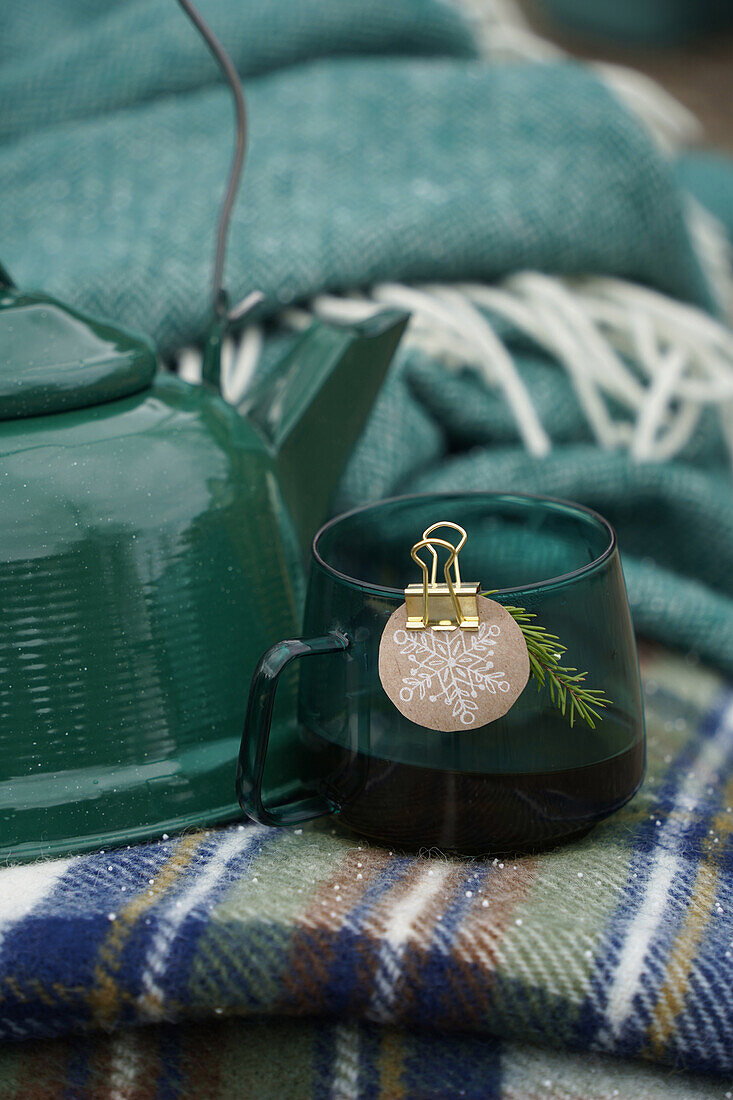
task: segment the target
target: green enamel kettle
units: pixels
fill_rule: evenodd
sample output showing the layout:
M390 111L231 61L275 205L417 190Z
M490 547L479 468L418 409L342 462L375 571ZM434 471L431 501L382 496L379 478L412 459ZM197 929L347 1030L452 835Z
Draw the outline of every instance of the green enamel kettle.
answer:
M404 316L384 313L357 327L338 328L315 323L249 400L245 419L211 385L195 386L157 370L154 349L145 338L87 317L42 294L23 293L0 271L0 859L39 857L116 844L240 815L234 791L235 765L251 673L263 649L300 629L303 550L326 512L330 492L370 407L404 326Z
M233 94L237 121L235 154L219 221L213 283L213 319L204 351L202 387L158 370L155 349L146 338L84 315L43 294L22 292L0 266L0 861L45 857L115 845L241 816L235 793L235 767L251 675L263 649L300 631L304 550L325 515L331 491L365 420L407 320L393 311L348 328L314 323L237 412L220 396L221 344L226 331L261 295L255 293L231 312L222 286L226 233L243 161L246 121L241 85L225 51L189 0L179 0L219 64Z

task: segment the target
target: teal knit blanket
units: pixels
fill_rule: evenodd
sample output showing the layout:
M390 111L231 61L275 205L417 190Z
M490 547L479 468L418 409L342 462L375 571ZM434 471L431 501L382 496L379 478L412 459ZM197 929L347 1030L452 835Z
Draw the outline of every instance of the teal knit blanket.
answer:
M280 1080L293 1080L289 1096L449 1096L596 1095L640 1096L707 1096L708 1082L650 1069L629 1078L620 1064L543 1051L542 1046L638 1057L720 1077L731 1074L729 859L730 698L696 659L733 673L733 514L731 510L731 345L716 284L680 179L730 225L728 163L716 159L714 187L703 161L678 166L598 76L575 62L500 61L487 56L461 6L434 0L201 0L202 8L244 76L252 139L228 250L227 281L233 300L260 287L266 303L233 352L228 393L236 401L254 370L265 371L312 314L335 315L408 295L415 320L333 502L333 510L400 492L462 488L551 493L595 507L617 526L636 630L689 656L651 657L651 783L623 814L581 845L509 868L414 860L371 851L363 868L352 841L326 827L302 834L223 831L38 869L15 908L10 878L0 899L0 1027L6 1040L160 1020L208 1017L203 1064L192 1053L199 1032L161 1027L143 1036L6 1047L0 1056L0 1080L7 1096L90 1096L114 1072L119 1096L226 1096L233 1073L256 1095L277 1097ZM0 257L21 287L42 287L73 305L153 334L165 364L196 377L196 353L207 326L214 230L232 145L231 105L216 67L172 0L37 0L8 7L0 42ZM216 1032L217 1014L328 1017L325 1024L268 1024ZM623 992L627 945L636 950L636 985ZM417 880L433 900L408 920ZM348 876L350 894L341 908L322 908ZM710 784L688 789L698 761ZM266 1077L272 1049L282 1076ZM560 1063L575 1092L562 1092ZM430 894L433 862L442 884Z
M491 281L527 268L551 274L618 276L711 311L715 302L689 231L684 197L671 161L658 151L640 124L593 74L576 63L499 65L481 59L461 10L434 0L321 0L317 2L211 0L205 10L246 78L251 145L229 247L228 280L233 298L260 287L270 316L319 293L397 281ZM202 338L207 323L213 233L232 143L231 107L213 62L172 0L99 6L43 0L30 13L20 5L6 19L0 80L0 239L3 259L21 286L40 286L75 305L153 334L164 357ZM576 388L547 351L505 319L493 318L553 450L547 458L526 453L503 388L488 385L460 359L449 374L440 355L409 345L399 360L333 508L418 488L488 488L555 493L596 507L617 525L637 627L643 632L733 670L733 550L729 463L716 414L705 412L686 446L666 463L633 461L624 447L600 453ZM283 340L274 327L262 363L281 350Z

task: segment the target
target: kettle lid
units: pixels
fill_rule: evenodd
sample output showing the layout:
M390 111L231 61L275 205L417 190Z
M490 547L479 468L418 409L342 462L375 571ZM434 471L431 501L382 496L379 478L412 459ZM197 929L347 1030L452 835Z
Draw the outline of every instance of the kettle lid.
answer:
M104 403L148 388L156 371L156 350L147 338L85 315L44 294L20 292L0 264L0 420L71 410Z

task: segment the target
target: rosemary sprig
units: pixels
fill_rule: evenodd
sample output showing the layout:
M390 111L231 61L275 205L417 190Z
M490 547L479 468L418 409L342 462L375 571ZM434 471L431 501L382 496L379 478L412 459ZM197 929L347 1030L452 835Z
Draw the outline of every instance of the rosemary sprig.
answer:
M559 638L534 621L537 616L523 608L504 605L506 610L510 613L522 630L527 646L531 670L540 691L547 682L551 701L564 716L568 713L570 725L574 725L576 715L585 721L590 728L595 728L596 721L603 721L598 708L604 708L611 703L602 690L592 689L585 686L586 672L580 672L575 668L562 665L560 660L568 648L560 643Z
M575 668L562 665L560 660L568 648L560 643L559 638L534 621L537 616L523 608L502 605L512 616L522 631L527 646L531 672L540 690L547 684L551 701L569 721L572 727L577 716L586 722L589 727L594 729L597 721L603 721L598 709L612 704L602 690L585 687L586 672L580 672ZM481 593L488 596L492 593Z

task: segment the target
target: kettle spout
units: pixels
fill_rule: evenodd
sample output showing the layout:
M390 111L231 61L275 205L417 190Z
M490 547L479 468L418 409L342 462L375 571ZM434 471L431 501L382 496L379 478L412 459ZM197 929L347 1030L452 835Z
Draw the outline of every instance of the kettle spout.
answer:
M324 517L333 490L350 453L359 436L409 318L405 313L388 309L356 324L341 326L315 321L272 373L252 393L241 411L264 437L273 452L280 488L304 552Z

